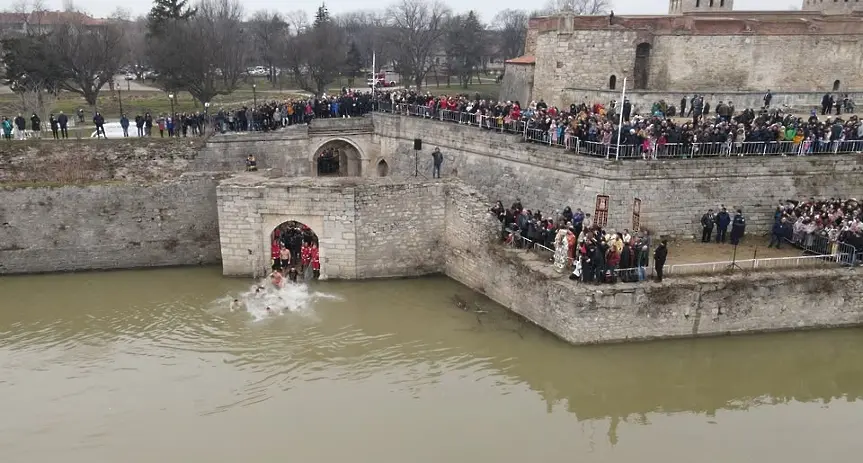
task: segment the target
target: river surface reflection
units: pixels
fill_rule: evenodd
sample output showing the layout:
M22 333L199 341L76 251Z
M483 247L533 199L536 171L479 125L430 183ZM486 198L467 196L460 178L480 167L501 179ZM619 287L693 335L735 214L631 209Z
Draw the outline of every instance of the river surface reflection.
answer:
M440 278L353 283L323 283L292 293L298 312L256 320L244 311L229 312L226 297L247 290L251 281L221 278L216 267L0 278L0 460L4 463L61 462L354 462L395 463L572 461L758 462L858 461L863 450L863 404L863 330L846 330L575 348L523 323L451 280ZM453 296L465 302L469 312L455 306Z

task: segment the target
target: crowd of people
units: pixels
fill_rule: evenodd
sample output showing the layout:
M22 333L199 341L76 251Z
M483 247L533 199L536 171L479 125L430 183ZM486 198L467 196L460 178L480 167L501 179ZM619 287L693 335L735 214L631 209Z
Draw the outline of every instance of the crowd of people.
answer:
M570 279L593 284L614 283L618 281L635 282L647 280L651 257L652 237L647 230L621 231L607 230L594 222L589 213L585 213L579 208L574 211L568 206L561 211L546 216L540 211L527 210L518 200L507 208L499 200L490 210L501 223L502 231L501 239L508 244L531 251L539 246L553 251L553 268L559 273L570 272ZM661 240L659 245L653 250L654 275L657 282L661 282L668 254L667 241Z
M296 282L301 278L308 281L318 279L320 275L320 259L317 235L308 227L296 222L288 222L281 225L274 230L271 237L271 255L272 261L270 279L275 286L280 288L284 285L286 277L290 282Z
M749 154L802 155L846 151L863 151L863 125L855 114L845 119L839 116L820 120L813 108L808 118L788 114L779 108L771 108L769 98L765 95L765 106L757 110L748 108L738 112L731 101L721 101L712 109L702 94L681 100L681 111L663 101L656 102L644 115L626 99L621 105L614 101L604 104L574 104L561 108L550 106L543 100L533 101L524 106L518 101L498 101L463 95L436 95L400 90L378 94L379 103L387 110L517 133L524 133L529 140L581 150L587 154L606 155L609 147L616 144L621 112L623 121L620 137L622 156L652 159L659 156L742 155ZM576 140L589 143L576 144Z
M779 246L785 240L804 249L823 254L834 254L838 252L838 244L843 243L853 246L857 250L863 250L863 205L855 199L847 199L833 198L821 200L810 198L804 201L790 200L777 207L774 216L774 224L771 231L771 245Z

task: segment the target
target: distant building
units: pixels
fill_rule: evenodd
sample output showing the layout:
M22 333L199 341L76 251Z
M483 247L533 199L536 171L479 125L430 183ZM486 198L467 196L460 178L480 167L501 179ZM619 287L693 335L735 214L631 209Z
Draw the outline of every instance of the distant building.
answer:
M674 104L683 96L700 93L720 101L734 98L737 107L756 106L768 88L775 94L774 104L806 102L825 92L863 92L863 3L855 0L803 0L801 11L733 11L733 0L669 0L669 14L664 16L584 16L562 15L532 18L529 25L524 56L508 60L501 95L503 99L527 101L543 99L550 104L567 105L587 100L601 102L618 98L625 78L632 100L647 104L663 99Z
M0 12L0 34L29 33L35 33L50 32L56 25L67 23L80 23L86 26L97 27L105 25L107 21L103 19L93 18L82 13L76 12L46 11L36 11L28 13Z

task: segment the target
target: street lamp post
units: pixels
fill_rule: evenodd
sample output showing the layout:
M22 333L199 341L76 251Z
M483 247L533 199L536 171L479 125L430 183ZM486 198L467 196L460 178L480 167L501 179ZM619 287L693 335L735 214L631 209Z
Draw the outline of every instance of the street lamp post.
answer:
M257 107L256 92L256 85L254 82L252 86L253 90L253 95L254 107Z
M121 93L121 89L120 84L116 84L118 98L119 108L121 116L121 118L124 113L123 110Z
M172 93L171 92L168 96L170 101L171 107L171 116L173 119L174 115L174 96L176 96Z

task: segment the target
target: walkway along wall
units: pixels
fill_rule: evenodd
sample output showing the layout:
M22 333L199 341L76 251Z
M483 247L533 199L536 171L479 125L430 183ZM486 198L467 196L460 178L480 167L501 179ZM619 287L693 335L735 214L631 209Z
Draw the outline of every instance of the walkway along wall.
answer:
M522 251L510 250L499 243L500 225L487 211L486 200L473 188L454 183L447 191L446 218L446 274L512 310L532 322L570 343L583 344L758 332L863 325L863 272L844 269L815 271L770 273L681 279L671 278L661 284L649 283L594 286L580 284L554 272L546 261L524 259Z
M567 205L593 213L597 195L609 195L608 226L616 229L631 228L634 200L641 199L640 223L663 235L691 236L700 234L699 217L710 208L718 208L721 203L731 208L742 208L748 219L747 234L766 233L772 224L772 211L781 200L814 197L863 197L863 157L850 155L794 157L744 157L647 161L635 160L618 162L582 156L539 144L523 143L520 136L503 134L472 127L420 118L379 113L374 115L376 134L382 150L390 159L391 176L413 176L415 171L414 137L423 139L423 150L418 153L419 173L431 176L431 151L439 146L445 156L443 171L444 177L456 177L473 186L493 200L501 199L507 206L519 197L527 208L550 213Z
M208 264L220 261L216 204L216 179L207 174L185 176L166 183L146 184L104 184L27 187L0 186L0 274L28 273Z

